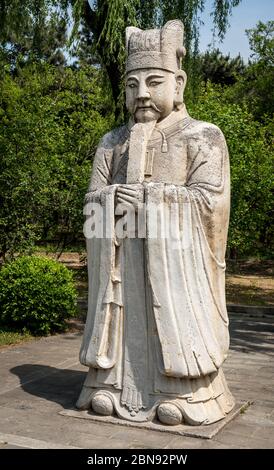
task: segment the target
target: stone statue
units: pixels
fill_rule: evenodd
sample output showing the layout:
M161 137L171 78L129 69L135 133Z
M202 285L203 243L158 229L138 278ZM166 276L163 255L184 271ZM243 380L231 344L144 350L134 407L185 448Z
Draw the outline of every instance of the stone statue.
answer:
M225 299L225 254L230 205L229 157L223 133L214 125L193 119L188 114L183 101L183 93L186 83L186 73L179 68L185 52L183 46L183 24L176 20L167 22L162 29L144 30L129 26L126 31L127 62L126 67L126 102L131 118L128 124L112 131L102 138L96 153L89 190L86 196L86 204L98 204L101 209L98 223L104 225L108 234L87 238L89 286L88 312L80 356L80 362L90 368L76 406L80 409L90 409L101 415L114 415L133 422L144 422L157 418L162 424L177 425L181 423L193 425L211 424L223 418L234 408L234 400L229 390L221 367L227 355L229 344L228 320ZM117 235L115 226L123 220L123 207L134 207L134 218L143 219L143 234ZM172 237L158 235L169 225L173 231Z

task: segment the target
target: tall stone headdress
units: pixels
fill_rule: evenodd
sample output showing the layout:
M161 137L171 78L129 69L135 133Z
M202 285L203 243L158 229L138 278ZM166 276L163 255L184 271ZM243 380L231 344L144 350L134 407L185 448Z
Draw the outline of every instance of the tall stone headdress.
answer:
M138 69L157 68L169 71L175 73L180 67L182 58L185 54L185 48L183 47L184 29L183 23L178 20L173 20L168 22L160 29L141 30L135 27L126 27L126 46L127 54L126 73Z

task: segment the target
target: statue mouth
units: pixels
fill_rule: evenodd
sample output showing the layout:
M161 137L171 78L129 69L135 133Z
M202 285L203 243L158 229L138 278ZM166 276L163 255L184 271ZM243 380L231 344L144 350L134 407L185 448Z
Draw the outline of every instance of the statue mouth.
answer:
M161 113L161 110L152 102L151 101L149 105L148 103L145 105L140 103L140 104L136 106L135 111L135 112L140 111L153 111L159 113Z
M141 106L136 108L135 113L139 111L143 112L150 111L158 113L161 112L155 107L151 105L152 106Z

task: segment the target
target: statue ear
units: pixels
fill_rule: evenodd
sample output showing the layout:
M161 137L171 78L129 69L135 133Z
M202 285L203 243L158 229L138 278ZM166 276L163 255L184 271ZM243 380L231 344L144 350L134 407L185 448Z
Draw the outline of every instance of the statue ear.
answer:
M179 106L183 104L183 97L184 91L186 84L187 80L187 76L184 70L177 70L177 72L175 74L176 83L175 96L174 100L175 106L179 107Z

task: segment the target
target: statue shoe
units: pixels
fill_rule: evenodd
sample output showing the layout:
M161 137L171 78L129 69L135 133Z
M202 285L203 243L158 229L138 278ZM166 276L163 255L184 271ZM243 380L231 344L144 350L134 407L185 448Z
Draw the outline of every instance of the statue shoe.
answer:
M101 415L108 416L112 415L114 410L113 405L112 399L110 398L109 394L104 392L105 391L98 391L93 395L91 403L92 408L94 412Z
M158 418L161 423L167 425L178 425L182 423L183 419L182 413L181 412L179 408L174 404L170 402L164 402L159 405L157 409Z

